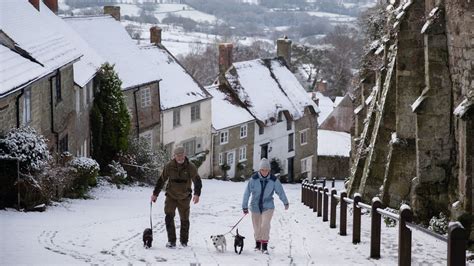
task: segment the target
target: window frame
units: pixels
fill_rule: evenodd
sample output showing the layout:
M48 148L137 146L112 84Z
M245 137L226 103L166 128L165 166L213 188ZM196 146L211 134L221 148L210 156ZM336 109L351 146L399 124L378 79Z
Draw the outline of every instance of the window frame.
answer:
M198 104L191 105L191 122L195 122L196 121L201 120L200 111L200 103L196 103Z
M181 126L180 117L180 108L173 110L173 128L175 128Z
M248 135L248 126L246 123L245 125L241 125L240 128L240 139L246 138Z
M224 165L224 153L219 153L218 157L219 155L218 162L219 166Z
M239 160L237 161L242 162L247 161L247 145L242 145L244 146L239 147Z
M152 105L151 98L151 91L150 87L146 87L141 90L140 94L141 108L146 108L151 106Z
M288 152L290 152L294 151L294 133L290 133L289 135L288 133Z
M308 133L309 129L305 129L300 131L300 145L303 146L307 144L308 144L308 136L307 131Z
M228 144L229 142L229 132L228 130L224 130L219 133L219 141L220 145Z

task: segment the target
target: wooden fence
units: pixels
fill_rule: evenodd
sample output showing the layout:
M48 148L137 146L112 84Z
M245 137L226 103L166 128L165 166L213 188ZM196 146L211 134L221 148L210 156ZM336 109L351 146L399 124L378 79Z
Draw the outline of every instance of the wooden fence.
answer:
M413 213L411 209L408 205L402 205L398 215L382 209L382 203L379 198L373 197L371 206L362 202L360 194L356 193L352 199L348 197L345 191L338 193L334 186L329 193L329 188L318 185L318 182L303 181L302 185L302 203L309 207L321 217L323 222L327 222L329 217L329 228L336 228L336 220L337 204L340 204L339 227L339 233L342 237L347 235L347 208L348 204L352 205L353 220L352 243L356 244L361 242L361 209L365 209L371 212L370 247L370 258L376 259L380 258L381 240L381 217L388 217L398 222L398 265L411 265L412 234L412 230L416 230L447 243L447 265L452 266L466 266L467 233L463 226L458 222L453 222L449 224L447 237L435 233L425 228L413 223Z

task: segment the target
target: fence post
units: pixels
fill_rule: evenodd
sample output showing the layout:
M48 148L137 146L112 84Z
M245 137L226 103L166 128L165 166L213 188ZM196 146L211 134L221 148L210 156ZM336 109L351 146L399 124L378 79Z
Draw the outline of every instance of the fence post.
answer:
M329 188L325 187L323 193L323 206L323 222L329 221L328 220L328 211L329 203L328 205L329 198L327 194L329 190L327 189Z
M450 222L448 229L448 258L447 265L450 266L466 266L466 251L467 237L467 233L465 229L460 222Z
M322 216L322 189L323 191L322 187L319 186L317 190L318 195L316 196L318 197L317 200L317 206L318 212L317 216L320 217Z
M355 244L360 243L361 225L361 210L357 205L361 200L361 196L358 192L354 195L353 206L353 241L352 239L353 244Z
M347 197L347 194L344 190L340 195L340 229L339 233L342 237L343 236L347 235L346 231L347 225L347 204L344 199Z
M411 208L407 205L403 204L400 209L399 233L398 253L398 266L407 266L411 265L411 251L412 233L410 229L406 226L406 222L412 222L413 218L413 214Z
M314 184L313 191L311 195L312 200L313 204L313 212L316 212L317 210L317 184Z
M333 176L332 181L332 188L336 187L335 186L335 179Z
M327 178L324 178L323 181L322 187L324 187L322 188L326 187L326 184Z
M311 194L313 190L313 186L315 186L310 182L308 185L308 193L307 202L308 204L306 205L310 208L312 208L312 199Z
M337 191L335 188L332 188L331 191L331 198L330 205L331 203L330 214L330 228L336 228L336 208L337 204L336 199L334 196L336 195Z
M380 257L381 234L381 216L377 211L378 208L381 208L382 204L380 199L378 197L374 197L372 200L371 219L371 241L370 254L370 258L379 259Z

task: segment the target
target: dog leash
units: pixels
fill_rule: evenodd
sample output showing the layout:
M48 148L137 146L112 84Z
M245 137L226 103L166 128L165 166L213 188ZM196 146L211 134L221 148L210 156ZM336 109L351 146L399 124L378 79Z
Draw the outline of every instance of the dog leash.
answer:
M152 217L152 203L150 200L150 228L153 232Z
M247 214L246 212L238 221L230 230L230 231L224 234L225 235L231 233L232 233L232 231L243 219Z

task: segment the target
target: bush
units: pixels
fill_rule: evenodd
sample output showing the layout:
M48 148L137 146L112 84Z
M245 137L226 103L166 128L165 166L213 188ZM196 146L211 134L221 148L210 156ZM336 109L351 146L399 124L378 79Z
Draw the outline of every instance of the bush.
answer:
M388 217L384 216L383 217L384 222L387 228L388 227L395 227L397 225L397 221ZM396 214L399 214L399 211L388 207L383 210Z
M111 178L112 183L121 184L128 184L130 181L127 173L119 162L113 161L108 165L109 171Z
M73 159L68 165L74 169L75 169L75 173L71 188L71 193L70 197L83 197L86 192L90 186L97 186L97 179L100 168L98 163L94 160L89 158L82 157L78 157Z
M203 151L189 158L189 160L197 167L195 168L199 168L206 159L206 156L209 151Z
M439 234L445 235L446 234L448 229L449 219L444 213L440 212L439 216L433 216L430 221L428 229L433 231Z
M43 136L39 134L32 128L28 127L16 128L10 130L6 135L4 139L0 139L0 156L15 157L20 159L20 171L24 173L32 174L40 170L47 165L51 157L48 150L47 141Z

